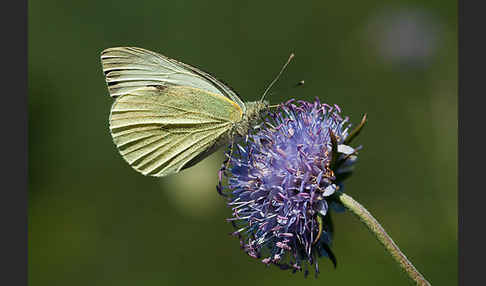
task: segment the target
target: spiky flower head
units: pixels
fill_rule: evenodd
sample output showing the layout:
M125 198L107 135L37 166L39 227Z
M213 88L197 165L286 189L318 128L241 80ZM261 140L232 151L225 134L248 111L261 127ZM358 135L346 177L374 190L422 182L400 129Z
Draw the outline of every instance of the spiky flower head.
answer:
M313 103L292 100L280 105L276 112L269 112L261 126L249 133L244 140L228 150L227 156L219 175L218 193L228 198L228 204L232 210L232 217L228 219L236 229L232 234L240 238L241 247L250 256L259 259L264 263L276 265L283 269L304 270L307 276L309 265L314 267L316 276L319 272L317 257L328 256L336 267L336 259L331 250L331 245L333 229L329 209L341 211L345 208L333 199L333 194L343 188L342 180L352 173L352 166L357 160L357 149L347 145L359 132L365 121L365 116L361 123L353 132L349 132L348 117L342 118L340 107L321 104L318 99Z

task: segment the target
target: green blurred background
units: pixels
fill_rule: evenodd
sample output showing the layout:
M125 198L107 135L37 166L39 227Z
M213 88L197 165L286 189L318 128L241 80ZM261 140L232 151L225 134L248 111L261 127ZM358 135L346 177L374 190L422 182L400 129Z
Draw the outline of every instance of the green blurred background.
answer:
M29 283L35 285L233 285L408 285L406 277L370 233L349 213L335 215L336 233L333 247L338 259L338 268L334 270L329 260L321 260L321 274L318 279L267 267L240 251L238 240L228 235L233 229L224 219L230 215L224 199L217 195L215 187L222 154L218 153L194 167L174 176L160 179L143 176L131 169L117 152L108 130L108 117L112 100L108 95L99 61L100 50L115 46L140 46L205 69L228 83L246 100L257 100L292 51L296 57L273 90L270 99L274 104L293 98L311 100L317 96L324 102L338 104L355 124L368 112L368 123L357 142L364 146L354 176L347 181L346 191L370 210L420 271L435 285L457 285L457 5L456 1L212 1L70 1L29 1L28 35L29 141ZM306 80L303 87L289 88L300 80Z

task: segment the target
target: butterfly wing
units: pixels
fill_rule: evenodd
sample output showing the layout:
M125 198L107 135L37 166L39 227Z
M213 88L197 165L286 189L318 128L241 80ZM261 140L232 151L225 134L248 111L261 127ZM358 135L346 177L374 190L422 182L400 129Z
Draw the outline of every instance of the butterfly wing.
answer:
M121 96L141 87L162 85L166 86L168 85L185 86L197 88L213 93L223 95L239 105L239 106L245 113L246 109L244 104L238 96L233 90L223 83L204 71L154 52L140 48L134 47L117 47L104 50L101 54L101 61L103 70L111 97Z
M133 90L116 98L111 110L110 119L110 130L116 145L124 159L136 170L145 175L158 176L166 176L178 172L194 163L195 158L200 160L202 155L207 156L220 145L228 142L232 126L242 118L243 112L236 103L221 95L190 87L172 86L161 86L157 87L146 87Z

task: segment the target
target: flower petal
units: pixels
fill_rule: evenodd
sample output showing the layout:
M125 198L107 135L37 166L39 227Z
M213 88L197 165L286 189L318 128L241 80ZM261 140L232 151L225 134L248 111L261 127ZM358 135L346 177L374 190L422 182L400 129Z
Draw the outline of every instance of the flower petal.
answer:
M331 196L329 195L335 194L333 193L337 190L337 186L334 184L332 184L330 185L324 189L323 196L326 197Z
M337 151L340 153L344 153L342 154L348 155L353 154L355 151L355 149L347 145L341 144L339 146L338 144Z

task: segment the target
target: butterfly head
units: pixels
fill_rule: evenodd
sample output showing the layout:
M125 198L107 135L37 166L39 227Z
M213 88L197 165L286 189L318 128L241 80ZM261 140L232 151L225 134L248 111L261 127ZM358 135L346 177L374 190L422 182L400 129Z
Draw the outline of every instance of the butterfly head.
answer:
M249 129L257 125L262 118L264 113L268 111L269 103L266 99L261 101L247 102L245 103L246 111L241 121L236 124L235 129L236 133L243 137L247 135Z
M246 107L246 112L244 116L244 120L249 122L250 123L256 123L268 109L269 105L269 103L266 99L261 101L249 102L245 103Z

